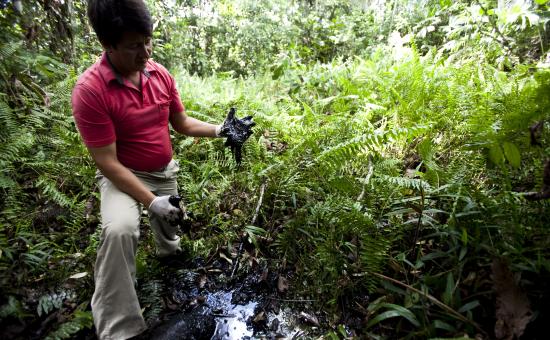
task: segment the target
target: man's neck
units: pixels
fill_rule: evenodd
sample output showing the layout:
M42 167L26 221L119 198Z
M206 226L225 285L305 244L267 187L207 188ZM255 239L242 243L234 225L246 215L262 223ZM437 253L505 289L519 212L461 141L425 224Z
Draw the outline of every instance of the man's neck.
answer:
M120 71L120 68L117 68L109 57L108 53L107 55L107 59L110 65L117 76L117 78L120 77L128 80L129 81L139 89L142 90L140 89L141 77L141 72L139 71L126 72L126 73Z
M127 79L140 90L141 90L141 72L135 72L135 73L124 77Z

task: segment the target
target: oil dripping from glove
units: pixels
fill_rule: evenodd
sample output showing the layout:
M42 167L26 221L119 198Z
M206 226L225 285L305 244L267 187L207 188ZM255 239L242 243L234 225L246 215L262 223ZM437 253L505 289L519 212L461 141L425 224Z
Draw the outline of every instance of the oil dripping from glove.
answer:
M239 120L235 115L236 108L231 108L222 126L220 133L221 136L227 137L225 144L225 146L230 147L233 155L237 164L240 165L242 160L242 147L244 143L250 136L253 132L251 128L257 124L252 120L252 116L248 116Z

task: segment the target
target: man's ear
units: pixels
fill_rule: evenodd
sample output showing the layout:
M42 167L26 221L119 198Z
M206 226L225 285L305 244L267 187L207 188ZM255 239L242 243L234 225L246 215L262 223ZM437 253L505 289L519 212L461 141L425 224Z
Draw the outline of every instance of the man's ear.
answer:
M104 42L100 42L104 50L108 53L113 50L117 48L116 47L112 45L108 44Z

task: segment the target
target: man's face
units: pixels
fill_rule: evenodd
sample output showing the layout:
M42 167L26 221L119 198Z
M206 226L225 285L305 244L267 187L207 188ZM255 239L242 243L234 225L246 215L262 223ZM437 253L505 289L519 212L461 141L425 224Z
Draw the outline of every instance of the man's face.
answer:
M152 53L152 40L150 36L146 36L142 34L134 32L124 32L120 41L115 47L109 46L107 48L108 56L115 67L124 77L135 72L139 72L145 69L146 64Z

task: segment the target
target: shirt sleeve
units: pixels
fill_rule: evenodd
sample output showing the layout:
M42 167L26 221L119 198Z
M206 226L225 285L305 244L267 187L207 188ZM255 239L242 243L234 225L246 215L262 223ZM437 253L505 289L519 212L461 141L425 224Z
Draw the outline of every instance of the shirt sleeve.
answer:
M183 112L184 111L184 107L182 102L178 91L175 85L175 82L172 77L172 87L170 95L171 95L170 112L171 115Z
M105 104L101 101L101 97L91 89L81 84L77 84L72 93L72 101L73 115L76 124L84 143L88 147L103 147L116 142L116 135L113 122L107 111Z

